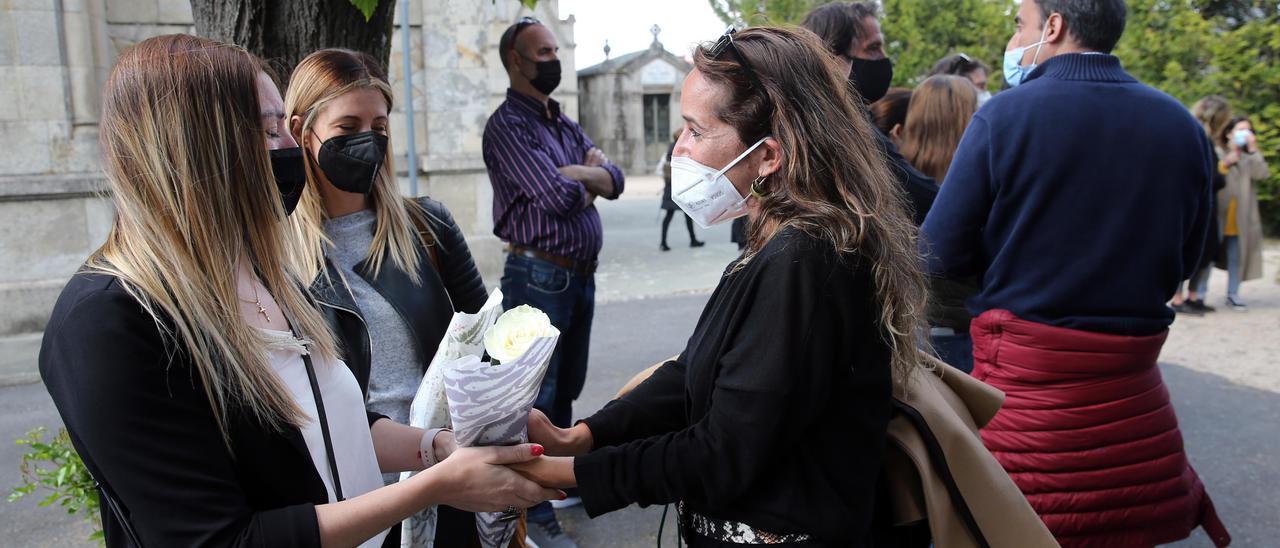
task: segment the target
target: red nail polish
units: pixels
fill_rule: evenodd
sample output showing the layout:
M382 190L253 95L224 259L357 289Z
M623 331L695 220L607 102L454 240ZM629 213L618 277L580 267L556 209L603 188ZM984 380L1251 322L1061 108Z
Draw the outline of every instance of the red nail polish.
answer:
M542 456L545 451L544 447L540 445L533 445L531 449L532 456Z
M560 495L560 500L566 500L568 497L567 493L563 492L561 492Z

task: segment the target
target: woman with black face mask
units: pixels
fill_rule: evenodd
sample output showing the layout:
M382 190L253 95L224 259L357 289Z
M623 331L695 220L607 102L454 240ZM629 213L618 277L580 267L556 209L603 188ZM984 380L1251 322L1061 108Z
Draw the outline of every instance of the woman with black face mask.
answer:
M270 157L272 172L286 214L290 216L296 207L306 183L305 166L301 149L289 131L287 121L284 114L284 104L279 89L275 72L262 60L254 57L253 62L257 65L258 71L256 81L257 92L265 143Z
M365 393L367 409L403 424L408 423L411 401L455 311L477 312L487 299L487 292L460 230L443 204L432 199L402 197L391 164L389 117L393 94L381 65L365 53L330 48L311 54L294 69L285 101L291 133L302 146L308 183L291 221L297 241L291 250L293 264L307 278L324 314L338 338L346 361ZM473 515L441 506L436 546L468 546L475 530ZM399 546L399 526L387 538L388 545ZM389 485L399 478L390 473L383 478Z

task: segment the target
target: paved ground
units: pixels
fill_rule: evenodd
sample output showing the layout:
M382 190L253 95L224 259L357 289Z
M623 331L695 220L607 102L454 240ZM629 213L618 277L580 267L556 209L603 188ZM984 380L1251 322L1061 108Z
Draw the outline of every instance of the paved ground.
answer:
M1275 488L1280 485L1280 379L1275 357L1280 351L1280 287L1271 282L1280 264L1280 249L1268 253L1267 278L1246 284L1243 293L1254 309L1246 313L1221 312L1202 318L1179 318L1162 357L1162 368L1179 414L1188 452L1240 547L1273 546L1280 531L1280 497ZM634 372L680 351L706 299L705 290L713 287L724 265L736 254L724 227L698 233L712 244L694 251L680 244L667 254L658 251L657 187L651 179L631 180L627 199L602 205L607 234L604 264L597 280L600 299L592 345L592 367L584 396L575 409L582 416L603 405ZM641 548L655 546L662 508L631 508L590 521L579 508L561 511L562 524L585 547ZM55 428L60 422L41 384L0 388L0 490L16 484L19 449L8 442L37 424ZM0 504L0 546L86 546L87 528L56 510L37 508L32 501ZM1212 546L1202 533L1175 545L1184 548ZM1211 301L1220 301L1225 275L1218 271L1213 280ZM684 242L683 225L675 225L671 242ZM670 523L662 544L675 546Z

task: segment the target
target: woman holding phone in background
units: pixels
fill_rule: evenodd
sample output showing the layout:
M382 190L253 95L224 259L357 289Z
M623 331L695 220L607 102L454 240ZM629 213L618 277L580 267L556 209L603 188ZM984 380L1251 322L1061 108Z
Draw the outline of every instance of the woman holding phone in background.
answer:
M1226 305L1237 311L1247 310L1247 305L1239 296L1240 285L1244 281L1260 278L1263 270L1262 255L1263 234L1255 182L1269 178L1270 171L1258 147L1251 123L1247 117L1236 116L1227 126L1223 141L1227 150L1217 150L1221 163L1220 170L1226 175L1226 187L1220 191L1217 198L1219 217L1223 232L1223 253L1219 254L1218 267L1228 270L1228 287Z

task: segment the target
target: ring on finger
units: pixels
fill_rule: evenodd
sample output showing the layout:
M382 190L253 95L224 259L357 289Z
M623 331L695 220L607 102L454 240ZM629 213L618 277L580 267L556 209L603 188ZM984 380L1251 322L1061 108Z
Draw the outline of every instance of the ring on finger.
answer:
M515 519L519 517L520 513L515 506L508 506L506 510L502 512L500 518L499 516L499 521L510 521Z

